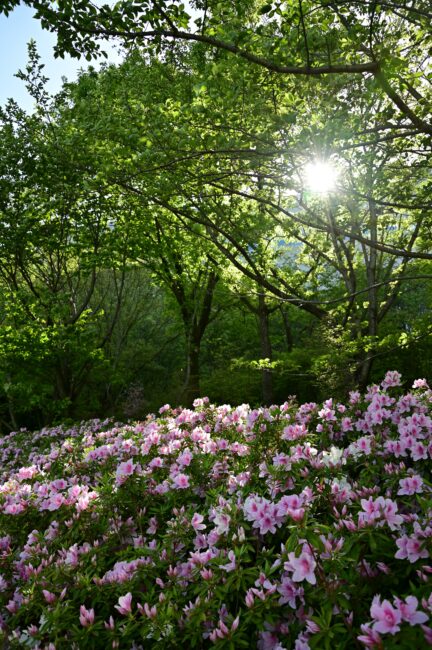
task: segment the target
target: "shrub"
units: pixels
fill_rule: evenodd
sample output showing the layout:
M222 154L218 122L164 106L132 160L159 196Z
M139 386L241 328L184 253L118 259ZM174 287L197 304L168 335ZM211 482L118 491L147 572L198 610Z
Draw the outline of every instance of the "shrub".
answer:
M365 395L352 392L347 406L329 399L322 404L289 402L268 408L213 406L205 399L196 400L193 410L165 407L142 422L124 425L95 420L73 428L47 428L32 435L23 430L1 438L2 480L0 494L1 625L4 647L58 649L81 648L242 648L279 649L408 648L432 645L432 631L428 624L432 607L430 583L432 535L431 517L432 393L425 380L417 380L409 394L401 394L399 373L390 371L380 385L371 386Z

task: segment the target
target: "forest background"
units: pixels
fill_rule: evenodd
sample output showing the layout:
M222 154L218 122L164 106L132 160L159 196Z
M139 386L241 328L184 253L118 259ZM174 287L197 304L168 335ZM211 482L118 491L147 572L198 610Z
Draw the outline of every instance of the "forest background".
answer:
M43 67L34 43L29 45L29 64L20 74L35 102L35 111L26 113L12 99L0 111L0 422L1 431L97 416L138 418L168 402L187 405L204 393L216 402L271 404L295 393L301 401L340 395L382 377L388 367L400 370L408 383L418 376L431 376L431 91L432 13L428 2L332 2L300 0L285 2L195 0L190 7L166 1L119 2L110 7L83 1L21 2L35 9L43 27L57 34L56 55L94 58L113 40L125 47L124 63L88 70L53 97L47 93ZM331 165L338 179L331 191L314 192L304 172L318 161ZM0 3L5 14L21 3L14 0Z

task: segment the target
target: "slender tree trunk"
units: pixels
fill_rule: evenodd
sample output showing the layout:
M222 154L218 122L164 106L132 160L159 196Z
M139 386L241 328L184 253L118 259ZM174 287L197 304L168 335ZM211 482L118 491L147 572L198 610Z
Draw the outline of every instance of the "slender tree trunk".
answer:
M14 408L11 400L8 396L7 400L8 402L8 410L11 423L12 427L14 431L18 431L18 423L15 414Z
M63 401L63 400L67 401L66 409L63 407L63 413L65 417L73 417L75 404L77 398L79 393L74 391L73 386L72 372L67 359L59 358L56 363L54 374L54 400ZM48 422L51 417L51 415L45 412L44 417L48 416Z
M368 292L368 299L367 318L368 322L366 334L370 337L376 337L378 332L378 303L377 288L374 286L377 281L377 250L370 246L369 254L365 253L367 281L370 288ZM373 350L366 353L364 357L359 364L357 373L359 389L364 390L368 383L374 360L374 355ZM370 237L372 241L377 242L377 214L376 205L373 199L369 199L370 227Z
M10 424L13 430L17 431L19 427L14 408L13 400L9 394L7 387L5 385L5 394L7 405L10 420ZM8 372L6 375L6 383L10 385L13 382L12 377Z
M258 302L258 313L259 331L261 347L261 358L265 359L272 360L272 348L269 330L269 311L265 302L265 297L260 291ZM266 406L272 404L274 400L273 393L273 377L271 369L262 369L262 394L263 402Z
M54 372L54 400L62 400L68 397L68 391L66 387L65 371L64 362L60 359L56 361Z
M183 399L186 406L191 406L194 400L200 396L200 358L201 337L198 332L192 333L189 336L187 348L187 358L186 373L184 389L184 395Z
M288 352L292 352L294 342L293 337L291 326L289 320L288 314L282 306L279 307L282 318L284 327L285 336Z
M186 338L186 354L187 352L185 382L183 392L183 400L187 406L191 406L194 400L200 396L200 350L203 337L211 317L211 311L215 287L218 281L218 276L215 270L211 270L208 274L206 282L205 291L201 301L197 300L193 306L193 312L189 311L186 301L181 306Z

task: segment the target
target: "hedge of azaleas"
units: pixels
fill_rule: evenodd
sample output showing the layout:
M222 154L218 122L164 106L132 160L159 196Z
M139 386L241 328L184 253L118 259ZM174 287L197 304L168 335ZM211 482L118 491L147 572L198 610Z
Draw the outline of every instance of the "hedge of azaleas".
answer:
M158 417L149 416L145 422L123 425L93 421L72 429L52 428L33 434L22 431L0 438L0 582L2 647L51 649L122 648L256 648L264 649L423 648L432 644L431 612L432 540L431 458L432 454L432 393L425 380L416 380L410 393L402 394L399 374L393 371L364 395L352 392L347 406L330 399L321 405L288 403L268 408L213 406L205 398L195 402L194 410L162 408Z

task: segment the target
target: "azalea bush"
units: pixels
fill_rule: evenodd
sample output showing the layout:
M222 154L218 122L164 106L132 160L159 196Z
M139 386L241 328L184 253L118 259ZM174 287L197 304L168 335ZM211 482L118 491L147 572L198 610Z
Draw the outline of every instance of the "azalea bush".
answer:
M1 628L3 647L56 650L74 648L251 648L269 649L418 648L432 645L431 611L432 541L431 515L432 393L425 380L416 380L410 393L403 393L399 374L393 371L363 395L352 391L346 405L329 399L322 404L288 402L266 408L214 406L205 399L196 400L193 410L165 406L142 422L124 425L94 420L73 428L47 428L33 434L21 430L0 439L1 473L0 502L0 566Z

